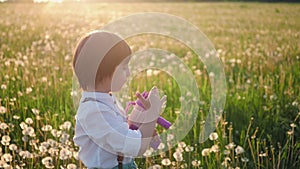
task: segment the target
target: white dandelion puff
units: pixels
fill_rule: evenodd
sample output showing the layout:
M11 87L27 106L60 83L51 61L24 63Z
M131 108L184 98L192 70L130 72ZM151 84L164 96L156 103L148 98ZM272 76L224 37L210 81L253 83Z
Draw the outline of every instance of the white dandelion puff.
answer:
M9 145L11 140L10 136L6 135L2 136L1 144L2 143L4 145Z
M204 148L201 153L203 157L204 156L208 156L210 153L210 148Z
M162 165L167 166L169 166L171 163L170 159L166 158L165 158L161 161Z
M240 146L237 146L235 149L236 154L238 155L244 153L244 148Z
M11 162L12 160L13 159L11 154L7 153L6 153L1 156L1 160L7 162Z
M0 114L4 114L8 111L7 110L4 106L0 106Z
M26 118L25 121L25 123L29 124L33 124L33 122L32 118Z
M215 132L214 132L210 134L209 137L210 140L214 141L218 139L218 134Z
M176 151L176 152L173 153L173 158L174 156L175 160L179 162L183 160L183 157L181 152Z

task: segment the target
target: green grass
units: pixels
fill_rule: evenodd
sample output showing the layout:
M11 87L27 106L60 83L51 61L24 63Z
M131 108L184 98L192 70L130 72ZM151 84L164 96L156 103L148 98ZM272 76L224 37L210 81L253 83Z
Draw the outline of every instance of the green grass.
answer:
M188 149L181 151L187 146L179 146L157 156L136 160L142 169L157 164L164 168L176 167L189 168L226 168L230 167L251 168L299 168L300 144L299 122L300 82L300 21L300 4L268 3L121 3L61 4L0 4L1 17L0 22L0 106L3 112L0 114L2 145L0 168L5 160L7 165L15 167L24 165L24 168L66 167L70 163L82 166L76 158L77 147L72 143L76 110L74 108L71 95L72 85L72 72L71 63L73 51L80 37L91 30L98 29L117 18L137 12L164 12L183 17L198 27L213 43L218 51L225 67L228 91L223 117L217 128L218 140L197 143L202 126L201 121L209 109L211 87L207 73L202 63L193 57L187 57L189 49L178 42L164 37L145 35L127 39L131 46L135 46L134 51L138 51L146 46L164 49L174 53L183 59L192 71L200 71L202 75L195 75L197 80L202 103L199 109L199 115L195 124L183 142L193 147L193 152ZM162 73L155 77L139 78L140 83L131 83L132 91L149 89L154 85L158 85L168 96L168 104L164 117L174 122L180 107L178 85L167 75ZM27 135L22 134L21 122L27 123L27 130L34 129L34 132ZM41 151L39 147L43 148L48 139L53 139L56 143L48 146L45 152ZM211 148L212 145L218 145L219 151L215 146L207 156L203 156L202 152L204 148ZM178 150L183 156L183 161L175 159L172 154ZM235 152L238 144L246 151L240 154ZM47 124L52 126L52 131L43 131L42 127ZM41 163L45 157L52 157L52 163ZM170 166L165 166L162 160L168 158L171 162ZM72 122L72 127L68 129L66 121ZM234 143L236 147L228 148L228 143ZM200 161L200 166L195 165L195 160ZM4 136L10 136L10 141L5 140ZM24 156L24 151L29 151L28 156ZM60 154L67 150L67 155ZM56 131L62 132L58 137ZM32 123L26 118L32 118ZM15 150L13 145L18 146Z

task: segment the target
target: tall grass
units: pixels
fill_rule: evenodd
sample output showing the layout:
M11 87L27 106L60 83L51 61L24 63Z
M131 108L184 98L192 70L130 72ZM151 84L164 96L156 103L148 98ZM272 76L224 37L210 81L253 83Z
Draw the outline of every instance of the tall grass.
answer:
M192 70L198 83L201 98L198 119L189 133L175 148L171 148L166 152L161 152L158 156L135 160L141 168L295 168L299 168L299 141L300 57L300 45L299 38L300 23L298 22L300 6L296 4L224 3L148 3L84 4L0 4L0 33L0 62L1 68L0 77L0 112L1 154L0 167L7 168L84 168L77 156L78 147L72 142L74 131L74 116L76 112L73 105L71 93L72 87L72 74L71 63L73 50L78 40L84 33L101 27L116 18L137 12L155 11L166 12L183 17L197 26L212 40L225 67L228 89L226 104L223 116L215 132L210 134L210 139L203 143L198 142L199 133L203 125L202 121L209 110L211 89L208 75L204 66L188 48L174 40L163 37L144 35L128 39L134 51L152 47L164 49L174 53L182 59ZM168 102L164 117L173 122L180 113L180 92L176 83L171 77L161 71L154 76L145 72L136 78L140 83L133 82L131 92L146 90L155 85L159 86L168 97ZM168 149L168 145L161 145L160 149L164 147ZM144 155L148 156L153 152L149 151ZM172 136L168 136L169 141L172 142Z

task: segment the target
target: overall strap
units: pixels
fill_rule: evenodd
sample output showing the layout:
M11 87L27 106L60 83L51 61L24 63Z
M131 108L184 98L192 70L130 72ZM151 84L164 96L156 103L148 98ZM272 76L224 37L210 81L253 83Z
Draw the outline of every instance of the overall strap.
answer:
M119 153L117 157L118 165L118 169L122 169L123 167L122 162L124 157L123 157L121 153Z
M120 153L119 152L117 157L118 165L118 169L122 169L123 168L122 163L122 162L124 158L122 154ZM88 101L94 101L99 102L103 104L104 104L109 107L107 104L101 101L91 97L86 97L88 98L84 98L82 101L82 103L84 103Z

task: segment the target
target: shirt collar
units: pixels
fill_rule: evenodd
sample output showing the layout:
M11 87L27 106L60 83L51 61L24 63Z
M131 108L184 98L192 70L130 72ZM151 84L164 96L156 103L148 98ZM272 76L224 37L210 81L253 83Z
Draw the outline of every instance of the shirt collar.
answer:
M103 102L107 104L114 104L114 99L112 95L108 93L96 92L91 92L83 91L82 94L82 99L89 98L93 98L97 100L101 100Z

